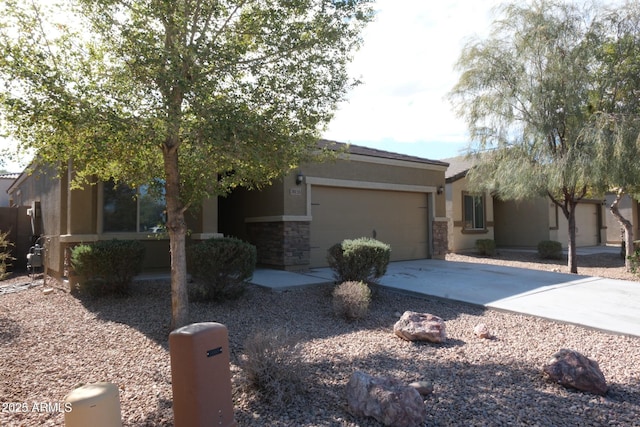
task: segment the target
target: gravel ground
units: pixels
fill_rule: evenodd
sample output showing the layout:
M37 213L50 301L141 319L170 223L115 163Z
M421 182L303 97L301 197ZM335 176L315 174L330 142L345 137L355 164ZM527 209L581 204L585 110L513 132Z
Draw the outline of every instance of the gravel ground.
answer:
M242 299L222 304L191 303L191 321L217 321L229 327L235 415L238 426L379 426L374 420L353 418L346 409L344 387L354 370L395 377L408 383L418 380L431 381L435 392L425 399L429 426L492 426L513 425L548 426L640 426L640 339L620 336L531 317L488 310L456 302L400 294L377 288L367 319L350 324L332 315L330 285L276 293L252 286ZM136 283L129 298L95 300L78 298L58 288L46 296L43 285L0 295L0 426L63 426L64 416L55 406L78 384L105 381L118 383L124 426L172 426L172 399L168 344L170 313L169 284L161 282ZM306 391L289 405L272 405L245 386L246 380L241 365L244 339L258 331L286 327L298 336L303 365L294 365L304 379ZM544 380L540 368L560 348L570 348L598 361L611 390L603 397L568 390ZM443 345L404 342L393 334L392 326L404 310L429 312L445 319L449 340ZM448 259L562 270L563 265L555 263L536 263L533 254L503 253L492 259L450 254ZM619 258L580 257L580 274L636 279L625 274ZM494 337L488 340L474 337L473 327L481 321L489 326ZM26 281L24 277L0 283L4 285Z

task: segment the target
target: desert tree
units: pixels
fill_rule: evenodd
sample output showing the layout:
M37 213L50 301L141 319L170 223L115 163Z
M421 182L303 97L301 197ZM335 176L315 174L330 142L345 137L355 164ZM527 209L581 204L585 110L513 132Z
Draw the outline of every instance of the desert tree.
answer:
M185 255L186 224L185 211L206 198L224 194L237 186L256 187L263 186L292 168L309 153L334 110L354 81L348 76L346 68L360 42L361 29L373 17L368 0L62 0L58 2L5 0L0 6L3 19L0 25L0 109L4 127L23 149L36 152L36 161L67 169L78 187L94 181L113 179L135 187L147 185L165 193L171 260L172 328L188 324L188 304Z
M620 7L608 10L600 16L598 25L591 35L597 42L597 47L594 51L594 70L596 77L589 104L594 113L589 124L584 130L583 137L594 145L594 153L597 166L594 170L595 176L600 192L612 191L615 196L609 208L624 230L626 268L631 269L629 257L634 251L634 238L633 225L630 219L623 216L619 208L619 204L623 196L627 195L636 199L640 196L640 110L640 8L636 2L630 2Z
M461 74L458 82L448 95L459 117L466 119L472 144L469 148L470 155L477 155L477 165L468 173L472 190L489 189L499 198L515 200L546 196L562 211L568 222L568 268L573 273L577 273L575 206L592 191L592 147L581 135L593 113L588 104L593 81L592 66L594 43L591 34L598 8L594 5L580 6L564 2L536 0L530 3L511 3L499 7L488 36L483 39L471 38L462 51L456 66Z

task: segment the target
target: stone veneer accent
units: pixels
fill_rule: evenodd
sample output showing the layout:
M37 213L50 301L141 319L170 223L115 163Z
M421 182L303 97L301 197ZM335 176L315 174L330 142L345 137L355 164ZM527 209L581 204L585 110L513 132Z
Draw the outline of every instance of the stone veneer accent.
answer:
M441 221L437 220L432 221L433 243L433 252L432 257L436 259L444 259L448 251L448 225L446 220Z
M284 269L297 269L308 267L310 260L310 221L283 221L281 222L251 222L246 224L249 241L257 247L257 263Z

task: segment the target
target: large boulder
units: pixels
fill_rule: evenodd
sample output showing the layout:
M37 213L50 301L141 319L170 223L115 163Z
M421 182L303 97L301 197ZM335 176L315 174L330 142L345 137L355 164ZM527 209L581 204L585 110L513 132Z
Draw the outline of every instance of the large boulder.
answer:
M394 324L394 333L401 338L410 341L427 341L437 343L443 343L446 339L445 323L440 317L426 313L421 313L410 311L405 311L398 321Z
M578 390L600 395L606 394L608 387L604 376L599 367L597 362L586 357L574 350L562 349L552 357L548 364L543 366L543 373L551 380L566 387L574 388Z
M424 424L427 414L427 410L421 395L415 388L405 385L394 379L381 377L374 377L362 372L357 371L352 374L346 388L346 394L349 411L354 415L361 417L372 417L387 426L402 427L414 427Z

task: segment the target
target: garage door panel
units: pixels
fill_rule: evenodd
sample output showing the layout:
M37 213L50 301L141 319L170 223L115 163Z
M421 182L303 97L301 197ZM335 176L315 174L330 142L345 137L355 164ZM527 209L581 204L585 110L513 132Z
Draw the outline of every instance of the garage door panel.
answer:
M600 243L598 213L599 206L592 203L579 203L576 207L575 215L576 223L576 247L596 246ZM560 215L557 238L565 247L568 243L568 223L564 215Z
M428 215L426 205L427 198L425 193L418 193L376 190L354 189L334 187L312 186L311 195L312 199L311 244L311 265L315 267L326 265L326 251L330 246L343 240L361 237L373 237L392 246L391 259L396 260L425 258L428 254Z

